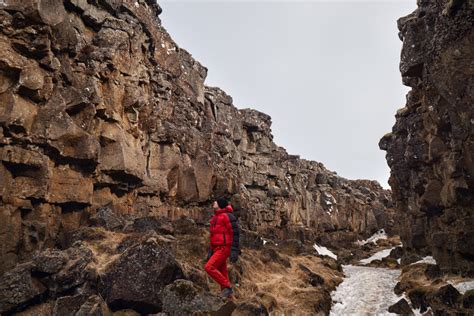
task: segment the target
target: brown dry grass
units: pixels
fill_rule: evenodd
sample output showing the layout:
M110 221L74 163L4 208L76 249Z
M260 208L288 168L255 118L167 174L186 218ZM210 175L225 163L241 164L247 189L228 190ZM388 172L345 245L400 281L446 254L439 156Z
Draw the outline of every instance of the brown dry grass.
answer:
M93 255L93 261L89 265L89 267L95 269L99 274L106 270L108 266L121 256L116 250L117 246L123 241L123 239L128 235L123 233L109 231L101 227L95 228L102 233L105 237L98 240L87 241L83 241L84 245L92 251Z
M271 315L324 315L323 311L330 302L330 293L342 280L343 274L332 268L331 259L322 259L313 255L290 256L277 252L281 258L290 262L291 267L287 267L276 260L268 262L268 258L264 259L263 251L248 249L243 249L239 261L235 264L229 264L229 275L234 286L236 303L252 301L257 301L264 305L270 311ZM176 256L188 276L192 275L193 281L209 289L214 293L220 293L220 288L204 271L204 267L207 250L208 232L200 229L199 233L191 235L177 236L177 243ZM313 272L321 276L324 280L324 284L316 286L309 284L308 275L299 268L300 263Z
M259 251L255 250L245 250L240 259L240 266L242 270L240 283L237 289L237 298L240 300L246 300L264 294L273 298L276 303L266 307L270 311L272 315L301 315L310 314L314 315L320 307L317 305L324 305L328 299L330 303L330 291L334 289L342 280L342 274L326 266L323 260L315 256L288 256L281 254L279 255L289 260L291 267L287 267L277 263L263 263L260 259ZM325 281L323 285L313 287L308 281L308 275L299 268L300 264L304 265L313 272L321 276ZM268 305L263 301L264 305Z
M423 288L428 291L433 292L442 287L450 283L457 283L465 281L470 281L471 279L462 277L458 275L452 274L445 274L441 277L439 279L433 280L430 279L426 276L425 271L428 264L424 263L418 263L406 266L402 268L402 272L400 278L400 282L405 289Z
M280 261L266 258L261 250L244 249L237 264L229 264L229 274L233 282L236 295L236 303L253 301L262 304L270 311L271 315L312 315L323 314L330 304L330 293L342 280L342 273L334 269L334 262L330 259L322 259L313 255L290 256L277 251ZM182 266L185 273L193 282L215 293L220 293L220 287L208 277L204 270L205 259L207 254L209 236L205 229L199 229L195 233L186 235L177 235L173 247L176 258ZM97 228L103 238L92 240L84 240L83 245L89 248L94 254L94 258L89 267L97 271L99 275L120 256L116 247L130 238L134 239L134 235L118 232L112 232L101 228ZM309 282L308 274L300 269L298 265L303 265L324 279L324 285L312 286ZM290 262L286 266L282 262Z

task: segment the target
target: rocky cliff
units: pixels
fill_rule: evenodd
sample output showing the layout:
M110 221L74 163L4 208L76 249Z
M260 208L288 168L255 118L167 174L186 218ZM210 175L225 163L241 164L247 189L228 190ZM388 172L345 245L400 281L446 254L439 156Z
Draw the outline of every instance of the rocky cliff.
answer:
M400 68L404 84L412 88L407 97L406 105L396 113L396 122L391 132L380 139L380 148L387 151L387 160L391 170L390 183L397 209L404 214L401 226L401 237L405 247L420 252L431 252L442 269L469 274L474 274L474 119L473 96L474 18L472 1L453 0L449 1L418 1L418 8L408 16L399 19L398 24L403 45Z
M374 181L349 181L326 169L321 163L305 160L288 153L272 141L271 120L268 115L249 109L239 110L232 103L232 98L219 89L205 86L206 69L193 59L190 54L176 45L162 26L158 16L162 11L155 1L77 0L54 1L36 0L23 1L5 0L0 3L0 161L0 208L0 273L29 258L35 250L59 245L67 234L88 223L98 210L108 208L117 214L134 216L156 215L174 219L184 216L203 222L209 216L205 211L214 197L225 196L232 199L243 227L277 238L319 238L325 232L353 241L361 234L366 236L381 228L393 231L395 224L390 194Z
M32 313L61 315L78 313L108 315L109 310L131 309L141 313L166 312L170 315L185 315L195 311L206 313L226 308L211 293L200 262L206 252L208 210L214 198L224 196L231 199L242 227L244 252L232 278L242 286L241 299L249 299L237 307L236 313L278 310L290 312L327 313L330 307L330 293L341 275L335 260L316 258L312 245L315 241L338 248L345 247L381 228L393 233L397 230L397 218L392 207L390 194L375 181L343 179L317 162L305 160L290 154L273 142L270 116L251 109L237 109L229 96L219 89L205 86L206 69L173 42L158 18L162 10L154 0L64 0L2 0L0 7L0 313L20 312L26 308ZM275 272L283 278L279 285L274 282Z

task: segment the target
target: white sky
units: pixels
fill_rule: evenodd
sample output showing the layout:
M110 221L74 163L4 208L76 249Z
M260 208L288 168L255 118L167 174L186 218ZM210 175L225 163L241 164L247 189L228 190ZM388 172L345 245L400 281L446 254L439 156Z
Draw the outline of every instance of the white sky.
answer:
M388 187L389 169L385 160L385 153L377 148L379 139L393 127L395 110L404 105L407 88L402 85L398 68L401 45L396 24L397 19L412 12L416 7L416 0L404 1L234 1L167 0L158 2L164 10L160 17L165 27L179 46L187 50L208 69L207 85L220 87L234 98L234 104L239 108L253 108L271 115L273 123L272 127L275 143L284 147L292 154L298 154L303 158L319 161L342 176L351 179L361 178L378 180L384 187Z

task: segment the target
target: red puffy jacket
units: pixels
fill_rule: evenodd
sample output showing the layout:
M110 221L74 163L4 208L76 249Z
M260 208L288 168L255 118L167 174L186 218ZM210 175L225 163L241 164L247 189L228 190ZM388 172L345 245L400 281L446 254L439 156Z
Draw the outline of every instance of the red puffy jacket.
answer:
M237 221L236 217L232 214L233 208L229 205L222 209L218 209L214 211L214 215L210 221L210 245L212 250L220 246L225 246L232 247L233 250L239 250L239 230Z

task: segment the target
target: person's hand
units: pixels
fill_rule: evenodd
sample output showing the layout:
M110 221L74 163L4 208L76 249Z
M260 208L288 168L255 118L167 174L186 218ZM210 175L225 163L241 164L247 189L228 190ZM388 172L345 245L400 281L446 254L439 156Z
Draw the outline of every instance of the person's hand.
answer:
M235 263L238 259L239 251L236 249L231 251L230 260L231 263Z

